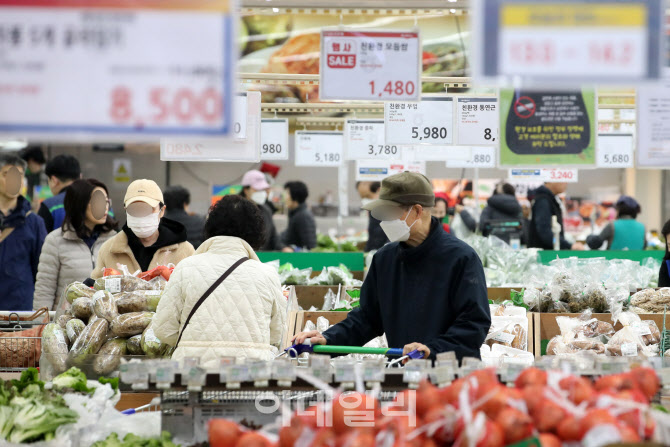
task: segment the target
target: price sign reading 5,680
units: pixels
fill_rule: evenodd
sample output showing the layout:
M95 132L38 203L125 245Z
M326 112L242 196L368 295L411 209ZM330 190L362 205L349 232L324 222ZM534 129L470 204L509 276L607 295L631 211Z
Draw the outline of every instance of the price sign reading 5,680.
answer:
M422 57L419 33L415 31L387 31L358 30L333 30L322 30L320 69L320 99L337 100L410 101L419 99L421 89L420 70Z
M453 99L448 97L423 97L421 101L416 103L385 103L385 118L386 144L397 145L415 145L419 144L442 145L453 145Z

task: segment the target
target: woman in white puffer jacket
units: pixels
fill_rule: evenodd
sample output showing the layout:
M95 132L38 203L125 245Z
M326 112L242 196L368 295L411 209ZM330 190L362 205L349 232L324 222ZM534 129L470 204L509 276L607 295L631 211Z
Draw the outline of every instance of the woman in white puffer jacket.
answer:
M87 279L94 268L100 247L109 239L115 235L116 223L109 215L110 206L107 187L103 183L93 179L82 179L74 182L67 188L64 204L66 216L62 227L55 230L46 237L40 256L33 303L34 310L45 307L55 311L64 290L71 283Z
M157 309L152 325L155 335L164 343L176 348L171 358L179 361L187 357L198 357L205 368L218 368L220 357L229 356L270 360L276 355L286 323L287 300L284 296L276 269L260 262L254 250L262 246L265 235L263 216L256 204L238 195L223 197L211 210L204 228L205 240L194 255L180 262L172 274ZM226 272L230 274L219 284L212 288ZM212 293L201 301L210 288Z

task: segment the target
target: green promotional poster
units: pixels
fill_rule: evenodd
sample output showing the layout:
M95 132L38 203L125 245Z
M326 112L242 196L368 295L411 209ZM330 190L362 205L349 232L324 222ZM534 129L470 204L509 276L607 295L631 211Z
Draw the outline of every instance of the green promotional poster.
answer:
M500 155L500 166L517 167L521 166L534 167L560 166L595 167L596 159L597 120L596 111L596 95L594 90L586 89L569 92L547 92L517 89L502 89L500 93L501 132Z

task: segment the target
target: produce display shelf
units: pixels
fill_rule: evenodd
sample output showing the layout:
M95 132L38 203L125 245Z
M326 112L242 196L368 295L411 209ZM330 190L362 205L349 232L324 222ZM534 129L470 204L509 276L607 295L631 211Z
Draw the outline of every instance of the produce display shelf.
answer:
M311 268L314 270L322 270L330 266L335 266L343 264L352 271L360 271L364 270L364 252L319 253L293 253L271 252L258 252L257 254L261 262L270 262L275 260L279 260L280 264L291 263L295 268L302 269Z
M575 257L583 259L592 258L604 258L608 260L617 259L622 259L640 262L647 258L652 258L660 261L664 258L665 252L656 250L622 251L609 250L601 251L540 251L539 256L540 262L545 265L558 258L562 259L571 257Z

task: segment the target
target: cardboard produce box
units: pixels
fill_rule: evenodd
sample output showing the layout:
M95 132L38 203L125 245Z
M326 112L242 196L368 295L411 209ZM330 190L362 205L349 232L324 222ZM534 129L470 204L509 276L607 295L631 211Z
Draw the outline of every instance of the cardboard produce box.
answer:
M304 310L308 310L313 306L317 309L323 309L324 297L330 289L336 296L339 289L341 294L346 293L346 290L350 290L354 288L343 286L339 286L295 286L295 291L297 298L298 305Z
M535 357L546 355L546 347L549 341L554 337L560 335L560 330L556 321L556 317L563 316L577 318L582 314L576 313L531 313L533 318L534 348ZM663 329L663 324L664 314L638 314L641 320L653 320L661 332ZM612 314L608 313L594 313L591 317L606 322L613 323ZM622 324L618 322L614 326L615 332L623 328Z
M344 311L295 311L295 320L293 326L293 332L290 338L304 329L305 324L309 321L316 324L318 318L323 317L327 319L332 326L346 319L348 312Z

